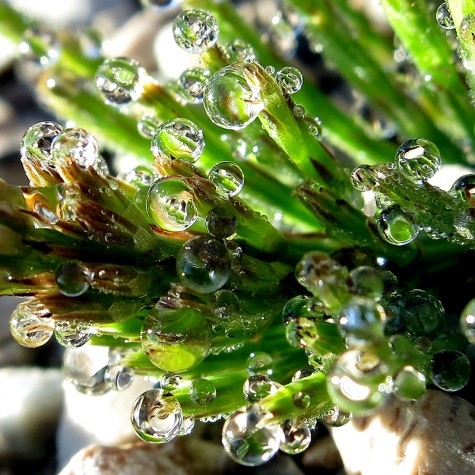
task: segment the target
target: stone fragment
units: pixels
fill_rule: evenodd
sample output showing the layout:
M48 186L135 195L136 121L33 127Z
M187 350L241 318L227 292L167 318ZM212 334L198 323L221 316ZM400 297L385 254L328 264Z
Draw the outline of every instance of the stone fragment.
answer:
M370 416L353 418L351 422L341 427L332 429L332 434L343 460L348 475L473 475L475 471L475 407L467 401L440 391L429 390L423 400L406 402L393 398L382 409Z

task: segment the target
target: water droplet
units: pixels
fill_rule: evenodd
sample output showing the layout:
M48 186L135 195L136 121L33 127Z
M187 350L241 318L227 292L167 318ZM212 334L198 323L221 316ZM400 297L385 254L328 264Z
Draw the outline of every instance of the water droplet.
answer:
M246 379L243 386L243 393L247 401L252 402L257 402L267 396L276 392L279 386L266 375L262 374L253 374Z
M205 406L211 404L215 399L217 394L215 385L209 380L204 378L199 378L192 381L190 388L190 398L196 403L200 405Z
M400 370L395 377L393 391L400 399L407 400L418 400L426 393L426 379L424 375L411 366L406 366Z
M257 374L272 374L273 359L269 354L261 351L257 351L251 353L246 362L246 367L248 374L254 375Z
M24 33L23 38L19 45L19 51L24 58L37 62L40 66L49 67L58 61L61 53L60 45L56 33L52 31L43 25L35 25L26 29Z
M442 303L433 295L425 291L418 289L412 289L412 290L404 292L398 300L398 305L401 311L400 315L405 326L405 330L410 334L419 336L437 334L445 319L445 312Z
M396 153L395 162L399 170L410 178L417 180L427 180L433 176L440 169L441 163L440 153L437 147L431 142L422 138L406 140L398 149Z
M307 128L308 132L314 139L319 141L322 137L322 123L319 117L311 117L307 116L305 117L305 121L307 124Z
M384 401L390 390L390 380L386 373L387 369L378 356L366 350L350 349L340 355L328 373L327 382L327 390L333 402L345 411L359 415L367 413L379 407Z
M257 466L267 462L275 455L279 448L282 437L281 429L279 425L268 421L268 415L262 413L257 405L253 405L248 408L239 410L233 413L226 421L223 427L222 436L222 442L226 451L234 460L242 465L251 466Z
M326 415L323 419L326 424L331 427L340 427L344 425L350 421L352 417L350 413L345 412L338 407L335 407L330 413Z
M128 182L136 186L141 188L145 187L149 187L157 180L158 176L155 172L155 170L147 166L141 165L134 168L126 174L125 179Z
M64 353L63 366L63 370L66 380L70 381L79 392L88 395L98 395L103 394L109 391L111 387L104 381L104 374L109 362L109 348L106 347L86 345L78 348L67 348Z
M462 312L460 322L462 332L471 343L475 343L475 299L472 299L466 306Z
M446 2L442 2L444 3L440 4L436 11L436 19L439 26L443 28L448 30L455 29L455 25L449 8Z
M227 249L221 241L207 236L197 236L187 241L182 247L177 256L176 263L176 267L178 276L183 285L196 292L203 293L211 293L221 288L228 280L230 273L230 258Z
M180 404L172 394L167 393L160 389L151 389L140 395L133 404L131 416L132 427L139 438L150 443L164 443L168 442L177 436L181 429L183 422L183 415Z
M127 388L132 384L134 376L135 371L131 368L124 366L120 363L115 363L106 367L104 375L104 379L107 384L114 390L121 391Z
M182 12L176 17L173 28L173 34L177 45L186 51L193 54L199 54L216 43L219 32L219 26L214 16L205 10L199 9L190 9Z
M378 300L382 297L385 292L385 283L383 274L381 270L368 266L361 266L351 270L350 275L354 284L355 293L358 295Z
M256 59L255 53L252 45L240 39L236 39L224 46L224 48L230 62L236 62L251 63L255 61Z
M239 130L244 128L256 119L258 114L264 107L260 94L260 88L252 74L246 68L247 65L243 63L235 63L221 69L211 76L206 86L203 103L206 112L211 121L217 125L224 128L234 130Z
M377 183L377 181L373 170L371 166L366 165L362 165L357 167L352 171L350 176L353 186L359 191L363 192L370 191Z
M179 374L173 373L166 373L160 377L159 384L159 389L162 389L166 391L171 392L181 386L183 378Z
M82 265L72 261L68 261L59 265L56 271L55 278L57 284L60 292L64 295L70 297L76 297L85 293L88 289L89 285L86 272Z
M232 162L224 161L217 164L209 171L208 176L209 180L219 189L231 197L240 192L244 184L244 175L240 167Z
M302 317L312 319L316 316L323 316L324 312L320 304L308 296L298 295L286 302L282 311L282 318L285 325L297 320Z
M468 174L458 178L452 186L450 191L456 195L461 201L467 204L471 207L475 207L475 174Z
M181 118L177 118L161 124L153 138L151 148L152 153L157 160L164 156L169 158L186 160L192 163L196 162L201 156L205 144L202 131L192 121Z
M123 57L106 59L99 67L96 73L95 80L95 84L99 92L109 105L120 107L138 99L142 93L144 79L146 75L145 71L138 62L132 59Z
M304 410L309 408L311 403L311 398L309 394L305 392L300 391L296 393L295 393L293 397L293 402L295 406L299 409L300 409Z
M271 76L274 76L276 73L276 68L274 66L270 65L265 67L265 71Z
M10 319L10 331L14 339L21 345L30 348L36 348L45 344L53 335L55 323L53 319L49 318L50 312L46 309L36 300L31 300L18 304L12 313Z
M148 192L146 208L151 219L161 228L170 232L186 230L194 224L197 218L197 211L193 199L192 193L186 184L179 177L166 177L155 182Z
M303 77L301 73L297 68L288 66L283 68L277 72L275 78L284 93L289 95L293 94L297 92L301 89L303 82Z
M61 346L68 348L78 348L86 344L90 339L92 335L89 324L78 321L71 322L67 321L57 321L55 327L55 332L54 332L56 339Z
M383 210L380 215L377 222L377 227L381 237L389 243L395 245L400 246L408 244L415 240L419 232L419 228L412 218L407 214L397 205L394 205Z
M213 314L221 319L229 319L237 313L239 309L239 300L237 296L233 291L227 290L219 290L214 293L210 303L213 305Z
M306 450L309 446L311 442L311 433L309 427L302 421L292 419L288 419L282 425L283 439L280 444L280 450L290 455L298 454Z
M470 46L473 46L474 41L475 27L475 14L471 13L465 16L464 16L461 22L459 29L459 38L465 43Z
M378 304L372 299L360 297L353 297L350 301L341 308L338 315L338 324L341 332L347 339L350 344L367 343L365 342L381 340L384 333L384 328L383 324L386 319L386 315L382 306Z
M153 115L145 114L137 122L137 130L141 136L148 139L152 139L156 134L160 124L157 118Z
M219 206L212 209L206 216L206 226L210 235L219 239L225 239L234 235L236 231L238 223L237 218L227 206Z
M33 125L25 133L20 143L20 150L22 158L29 161L36 156L40 156L45 161L48 166L54 166L54 163L51 157L51 148L53 140L64 130L59 124L49 121L44 121Z
M211 72L209 70L201 68L188 68L179 76L179 81L184 91L184 96L187 102L197 104L202 102L205 89L207 82L211 76Z
M99 159L98 144L93 136L83 129L77 128L67 128L53 139L51 147L53 160L56 162L62 162L66 157L74 161L80 166L84 168L92 167L99 170L101 165Z
M462 353L458 351L448 350L437 352L432 358L430 368L430 376L433 383L439 388L446 391L451 392L457 391L463 388L469 381L471 374L471 366L467 357Z
M195 424L195 419L192 417L184 417L183 420L182 426L178 435L182 436L189 435L191 434L194 428Z
M292 377L292 382L294 382L307 377L310 376L315 373L315 370L310 368L306 369L303 369L296 371Z
M296 275L297 281L321 300L328 309L337 311L343 303L347 301L350 296L348 284L350 282L349 277L349 273L346 267L341 266L326 253L316 251L305 254L296 267Z
M306 112L304 106L303 106L299 104L295 104L293 107L292 111L293 115L297 118L301 118L305 117Z
M164 304L159 302L144 320L141 332L141 338L142 346L150 361L159 368L171 372L182 372L194 367L200 363L209 352L211 341L211 330L208 323L200 311L187 307L169 308Z
M289 22L287 17L282 10L277 10L270 22L267 29L267 36L269 44L287 59L293 57L297 48L298 43L294 28Z

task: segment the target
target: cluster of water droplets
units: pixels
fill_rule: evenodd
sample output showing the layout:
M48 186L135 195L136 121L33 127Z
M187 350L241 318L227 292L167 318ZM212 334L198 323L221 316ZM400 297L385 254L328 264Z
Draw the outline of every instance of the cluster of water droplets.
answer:
M61 167L68 167L69 162L74 162L82 168L93 168L98 172L104 174L108 173L107 165L100 155L97 142L93 136L83 129L79 128L64 128L55 122L45 121L33 125L25 133L20 143L21 158L24 163L39 167L47 171L56 169L61 175Z

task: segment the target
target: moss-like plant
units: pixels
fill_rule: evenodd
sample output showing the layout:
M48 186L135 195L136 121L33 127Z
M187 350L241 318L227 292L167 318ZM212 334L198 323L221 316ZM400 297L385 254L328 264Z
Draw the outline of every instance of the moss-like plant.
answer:
M185 70L177 83L160 84L132 58L105 58L84 48L84 35L49 31L19 15L6 1L0 1L0 32L20 45L26 60L39 62L38 95L60 122L73 121L74 128L47 121L31 126L21 142L21 160L31 185L19 188L0 181L0 293L33 297L17 307L10 319L13 337L25 346L37 347L54 335L66 349L65 374L80 391L93 394L126 388L135 375L148 377L154 388L139 396L132 410L132 423L139 438L158 444L190 431L196 418L212 421L224 416L223 445L233 458L246 465L263 464L280 448L287 453L303 452L310 442L310 430L320 418L334 425L381 407L391 393L408 401L422 398L428 385L452 392L462 389L470 380L470 346L475 340L473 273L475 233L475 174L471 174L475 116L473 97L475 2L449 0L437 8L428 0L382 0L382 4L397 41L379 29L348 0L283 0L264 36L242 18L229 1L186 0L173 28L177 44L192 54L200 55L201 67ZM339 72L347 87L358 91L360 107L339 108L318 86L287 61L298 35ZM444 190L430 183L443 164L465 165L466 173ZM99 153L104 147L120 156L129 155L137 166L115 177ZM86 369L77 365L93 344L110 348L108 357Z

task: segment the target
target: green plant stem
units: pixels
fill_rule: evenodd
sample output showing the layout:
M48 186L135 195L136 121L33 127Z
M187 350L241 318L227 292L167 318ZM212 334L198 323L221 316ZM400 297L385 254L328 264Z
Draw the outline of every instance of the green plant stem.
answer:
M453 61L447 61L447 58L451 58L453 53L442 28L440 28L435 19L435 12L425 0L383 0L383 4L388 20L418 68L422 76L428 78L428 84L433 92L432 97L440 104L438 113L433 115L434 122L443 124L449 134L455 139L461 140L473 137L473 123L475 119L475 112L472 106L464 99L467 89ZM452 157L447 156L447 161L452 161ZM459 25L461 20L457 20Z

